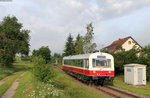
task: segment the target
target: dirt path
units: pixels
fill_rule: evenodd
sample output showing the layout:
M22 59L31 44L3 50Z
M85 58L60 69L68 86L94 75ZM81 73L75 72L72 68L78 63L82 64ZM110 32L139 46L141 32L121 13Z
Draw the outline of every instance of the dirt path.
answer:
M19 84L20 79L25 75L25 72L21 74L12 84L8 89L3 95L3 96L0 97L3 98L12 98L12 97L15 93L15 91L17 88Z
M6 80L7 80L9 76L5 77L4 79L0 80L0 85L4 84Z

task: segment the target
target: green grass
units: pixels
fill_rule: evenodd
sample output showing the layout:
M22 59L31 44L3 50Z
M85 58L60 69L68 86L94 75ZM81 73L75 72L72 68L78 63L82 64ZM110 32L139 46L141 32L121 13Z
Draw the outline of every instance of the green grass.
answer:
M24 76L20 81L19 85L13 98L31 98L34 96L31 96L32 95L36 95L33 93L34 91L40 93L38 92L42 92L43 96L45 96L44 93L47 94L52 91L47 89L49 88L50 86L51 88L49 89L53 89L57 92L60 92L60 94L59 96L55 96L49 97L49 96L46 98L102 98L106 95L104 95L100 92L94 88L95 87L85 85L80 82L75 80L69 76L67 75L63 72L56 70L58 69L51 68L51 70L53 70L57 73L56 77L52 78L52 83L50 84L54 85L54 87L51 87L52 86L51 85L37 81L32 77L32 73L31 72L27 72ZM41 98L40 96L39 98Z
M6 77L7 76L8 76L14 73L14 72L27 70L31 68L32 68L33 64L29 62L25 62L21 61L20 62L16 62L12 64L14 65L6 67L0 66L0 80Z
M10 76L8 76L8 78L5 82L5 83L0 86L0 96L2 96L5 92L11 85L13 82L13 80L14 82L16 78L19 77L20 74L24 72L21 71L19 72L17 72L13 74Z
M13 98L28 98L28 96L30 92L30 91L34 90L32 88L32 76L31 72L27 71L23 78L19 81L19 85L17 89L16 88L15 96L14 94Z
M19 70L18 69L14 67L0 67L0 80L9 75L10 75L15 72Z
M146 86L137 86L129 85L124 83L124 78L122 75L120 76L115 77L114 84L114 86L120 88L125 89L132 92L143 95L150 97L150 82L148 82Z
M34 65L30 62L22 61L17 61L13 63L14 66L18 68L32 68L33 66Z
M27 70L31 68L33 64L29 62L26 62L21 61L13 63L13 65L12 66L4 67L0 66L0 80L8 76L8 78L3 85L0 86L0 97L3 93L4 95L4 93L11 85L16 78L22 73Z

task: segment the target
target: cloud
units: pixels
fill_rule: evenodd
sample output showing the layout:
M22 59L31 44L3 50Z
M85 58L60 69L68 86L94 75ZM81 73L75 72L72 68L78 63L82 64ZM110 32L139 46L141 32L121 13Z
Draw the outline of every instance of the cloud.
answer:
M82 35L84 35L86 31L86 24L93 22L95 35L95 40L98 44L98 48L108 44L112 42L114 40L118 39L118 37L122 37L127 36L131 34L140 41L143 45L147 44L147 43L141 40L142 39L144 39L144 36L140 39L140 36L143 34L140 32L149 32L149 28L148 28L146 23L149 21L149 17L141 18L143 17L150 11L148 10L147 10L143 13L144 12L139 10L150 7L150 0L88 0L90 1L82 0L27 0L13 0L13 2L9 3L0 3L0 13L1 11L0 19L9 14L11 15L15 15L24 26L24 28L32 30L31 31L31 43L30 41L31 46L31 50L38 48L44 45L49 46L53 52L57 52L62 53L66 39L70 33L74 36L74 39L79 32ZM139 12L138 17L142 14L144 15L138 18L140 18L141 19L137 19L137 16L131 16L137 14L134 12L138 12L138 10ZM145 21L145 22L141 24L144 26L142 26L136 22L138 20ZM137 32L137 36L135 33L132 34L129 32ZM147 37L145 41L150 41ZM134 23L133 20L132 22L133 18L135 18ZM132 25L133 22L135 25ZM148 33L144 34L148 35Z
M73 0L63 0L63 2L65 2L68 6L72 7L79 8L83 5L81 2Z

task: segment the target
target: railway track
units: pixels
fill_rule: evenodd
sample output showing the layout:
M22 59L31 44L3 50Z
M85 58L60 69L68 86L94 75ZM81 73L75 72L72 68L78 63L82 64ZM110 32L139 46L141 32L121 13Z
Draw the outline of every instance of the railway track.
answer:
M147 98L147 97L140 95L134 94L136 93L129 92L129 91L118 88L111 86L104 86L100 87L101 86L97 87L97 89L111 96L111 97L118 98Z

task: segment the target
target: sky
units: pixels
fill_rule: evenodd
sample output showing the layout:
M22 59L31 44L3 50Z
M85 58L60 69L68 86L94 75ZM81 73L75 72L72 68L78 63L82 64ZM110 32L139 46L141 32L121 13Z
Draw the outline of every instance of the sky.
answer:
M76 36L79 34L83 36L86 34L86 27L89 23L93 22L94 32L94 38L93 42L97 43L97 50L110 44L115 40L126 37L131 36L143 47L150 43L150 0L11 0L0 0L0 22L6 16L10 15L11 16L13 15L17 17L18 21L23 24L24 29L29 29L31 38L30 41L30 48L31 50L40 48L42 46L48 46L53 53L63 53L64 48L67 37L71 34L75 40Z

